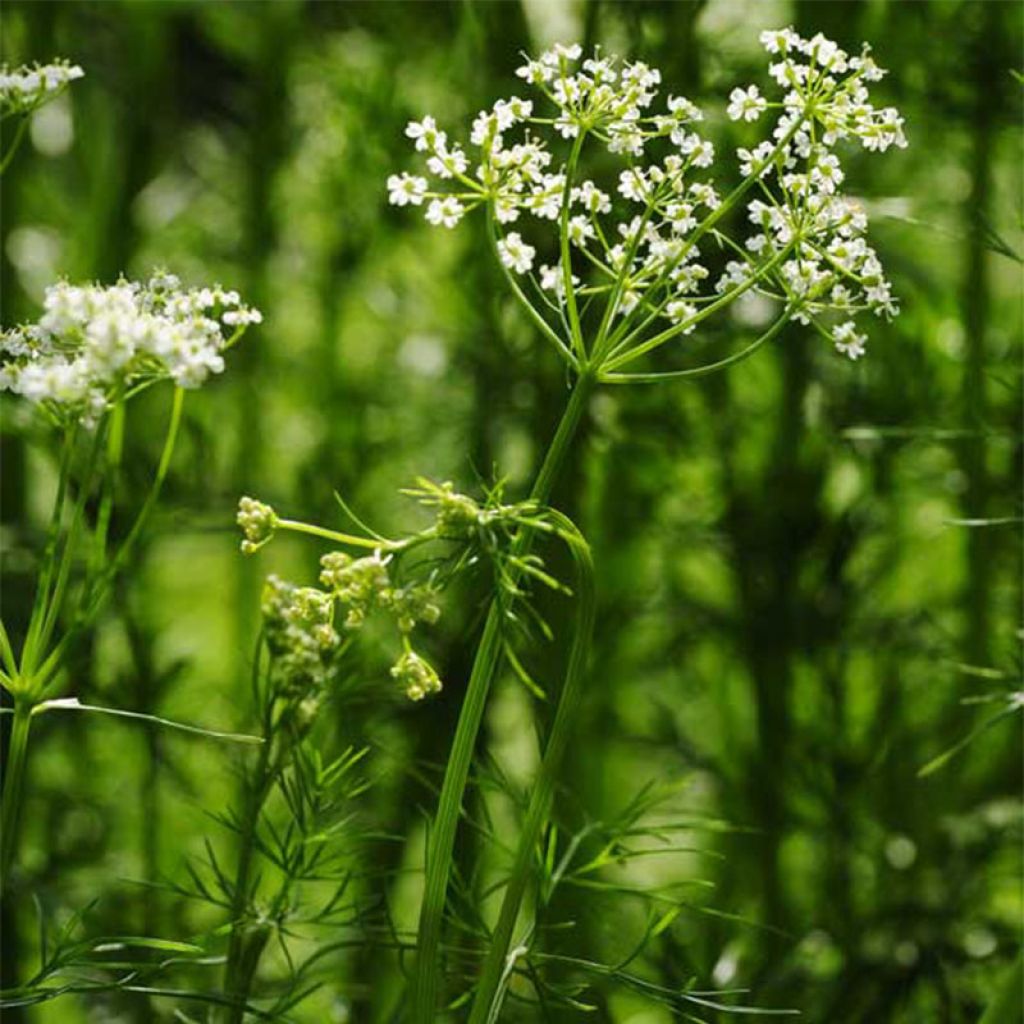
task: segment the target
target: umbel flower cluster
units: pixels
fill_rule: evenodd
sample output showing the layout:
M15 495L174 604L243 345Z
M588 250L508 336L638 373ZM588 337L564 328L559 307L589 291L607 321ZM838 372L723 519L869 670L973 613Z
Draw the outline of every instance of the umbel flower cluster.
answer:
M452 229L472 208L487 209L496 253L516 293L569 361L612 371L668 341L690 333L705 318L750 289L780 302L786 318L814 324L850 359L863 355L865 339L853 320L863 310L890 317L899 311L877 256L864 239L868 219L857 203L841 194L844 174L836 149L848 141L875 152L906 145L902 119L894 108L877 108L869 101L869 86L884 77L867 48L852 56L821 35L808 40L787 29L762 33L776 96L763 96L757 84L732 90L726 110L731 120L763 125L761 137L736 150L741 182L725 196L714 179L715 146L698 129L704 114L690 99L672 94L656 109L661 73L641 62L624 62L596 51L584 60L580 45L558 45L516 71L538 98L504 97L473 120L468 148L450 139L431 115L409 124L405 132L425 158L430 177L401 173L387 179L391 204L423 206L428 223ZM619 159L618 173L600 182L584 174L584 143L589 140ZM730 238L715 228L727 212L743 201L751 231L740 238ZM729 252L724 272L713 275L697 244L701 239Z
M399 540L344 534L278 516L270 505L248 496L240 498L236 520L243 534L241 548L244 554L255 554L282 530L303 533L370 551L360 558L344 550L331 550L320 558L319 587L299 587L271 575L266 582L262 606L265 634L282 692L301 698L322 689L339 655L374 612L392 621L401 639L401 652L389 672L408 698L417 701L443 688L439 676L426 659L412 648L412 635L418 625L437 623L441 611L439 601L443 588L459 573L485 560L495 569L496 581L514 601L525 595L515 576L531 577L548 586L558 586L536 556L515 557L512 552L518 530L552 531L544 512L529 502L503 504L496 490L482 503L456 491L451 484L419 479L417 487L403 491L432 512L432 524ZM443 553L405 569L402 556L430 542L444 546Z
M11 391L41 406L60 422L94 422L115 398L140 385L170 378L180 387L194 388L224 368L223 351L236 341L248 325L261 322L261 313L242 304L238 293L216 286L183 290L177 276L158 272L145 284L120 279L114 286L57 284L46 289L43 314L37 323L20 326L0 334L0 391Z
M45 65L25 65L12 70L5 64L0 67L0 114L29 113L54 97L66 88L71 82L84 76L84 69L65 60L55 60Z

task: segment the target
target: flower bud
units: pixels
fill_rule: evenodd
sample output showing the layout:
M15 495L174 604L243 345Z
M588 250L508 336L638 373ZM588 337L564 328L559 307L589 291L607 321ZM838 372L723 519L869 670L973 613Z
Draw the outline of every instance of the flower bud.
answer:
M391 668L391 675L402 687L410 700L419 701L429 694L440 692L442 684L436 672L430 664L412 650L407 650Z
M239 501L236 521L245 536L240 546L243 553L251 554L271 540L277 528L277 516L270 506L250 497L244 496Z

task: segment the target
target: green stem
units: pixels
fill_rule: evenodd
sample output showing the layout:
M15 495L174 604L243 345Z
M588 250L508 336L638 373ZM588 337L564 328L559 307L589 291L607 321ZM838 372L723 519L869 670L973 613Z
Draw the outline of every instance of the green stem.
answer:
M107 552L107 539L112 514L118 474L123 454L124 431L126 406L122 400L114 405L108 433L106 460L97 524L94 535L93 572L101 571Z
M263 805L273 781L271 762L273 743L273 708L272 703L265 715L262 745L257 765L246 800L245 818L232 897L229 946L224 975L224 991L231 1004L224 1009L225 1024L242 1024L249 992L256 965L249 949L250 930L248 921L252 870L255 848L256 831Z
M709 215L692 233L681 250L663 270L660 276L648 287L651 294L669 279L672 271L681 264L703 236L714 228L721 219L728 214L750 189L761 180L762 172L758 171L744 179ZM607 323L603 321L596 348L598 362L603 364L608 347L620 348L623 335L628 334L635 339L660 315L660 307L643 319L635 329L629 330L631 318L625 317L617 329L606 338ZM797 119L786 134L777 142L765 161L766 165L775 159L796 134L805 121L803 117Z
M277 528L293 532L302 533L328 540L344 545L372 550L393 551L401 550L408 545L403 542L396 542L353 535L332 530L312 524L290 519L278 518L275 524Z
M16 846L18 821L22 792L32 711L32 704L19 699L15 704L8 756L4 769L4 779L2 795L2 814L0 818L0 886L0 892L7 882Z
M658 371L647 373L604 373L600 378L602 383L618 384L633 383L653 383L675 379L691 379L710 375L743 361L751 356L761 347L772 340L790 321L796 307L790 305L770 328L746 347L731 355L715 362L686 369L670 371Z
M430 834L427 852L425 887L420 912L416 956L411 993L413 1024L433 1024L439 987L440 949L445 904L456 831L471 762L491 682L501 654L502 613L497 601L492 601L476 654L446 768L436 819ZM588 374L578 379L536 479L530 497L539 504L546 504L555 481L565 462L594 386L594 378ZM531 543L530 534L519 534L513 554L523 555Z
M31 659L28 653L23 657L23 669L26 676L31 677L35 667L35 657L46 652L61 611L75 558L79 534L85 523L87 502L92 490L93 475L105 435L101 429L97 429L90 451L85 471L64 542L64 546L51 596L31 647Z
M185 391L180 387L176 387L173 394L172 407L164 443L153 484L131 529L114 557L100 576L92 590L86 612L87 620L95 612L107 587L126 562L132 548L158 499L168 472L176 443L182 416Z
M571 193L573 180L585 136L585 130L580 130L573 144L565 172L565 179L560 218L560 251L566 306L569 320L572 346L581 362L585 362L587 355L584 348L576 299L572 278L571 249L568 231Z
M794 251L797 243L792 242L773 256L769 261L754 274L688 319L665 330L642 343L631 348L627 348L634 335L630 335L616 346L601 363L608 372L634 360L693 327L722 308L730 304L765 278Z
M542 335L553 343L561 358L574 368L578 365L576 358L557 333L548 323L527 297L513 275L501 260L497 247L499 233L493 210L493 204L488 204L488 233L495 259L510 289Z
M7 153L0 162L0 175L2 175L9 165L17 151L23 139L24 135L29 123L29 117L26 113L22 118L15 132L15 136L10 148Z
M47 614L50 589L56 562L56 551L70 474L71 465L77 434L77 425L65 431L58 475L58 483L41 563L41 567L27 633L22 648L22 670L28 670L34 663L37 638Z
M565 679L542 763L534 785L500 912L478 985L468 1024L490 1024L498 1018L504 989L502 982L507 976L507 959L513 931L530 877L538 840L549 812L559 769L570 737L582 693L587 659L594 627L595 601L594 568L588 545L575 527L566 517L552 511L562 537L569 545L576 564L576 626Z
M43 689L57 670L68 647L79 631L90 623L100 608L107 589L117 574L124 566L139 535L159 497L173 454L181 421L185 393L182 388L176 388L164 443L153 484L133 525L118 551L89 587L72 624L34 675L39 686Z

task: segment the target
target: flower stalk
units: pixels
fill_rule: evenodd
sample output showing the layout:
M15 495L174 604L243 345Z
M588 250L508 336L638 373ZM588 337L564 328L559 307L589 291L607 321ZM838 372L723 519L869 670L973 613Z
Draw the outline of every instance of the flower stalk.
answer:
M595 618L596 596L593 560L587 542L568 518L554 510L549 510L560 536L568 544L575 563L575 628L564 682L540 768L531 790L531 796L520 834L517 848L498 918L478 983L468 1024L488 1024L498 1018L503 994L502 982L507 976L506 966L514 928L530 878L538 841L549 813L561 763L570 738L582 695Z
M440 968L440 951L445 903L450 875L455 836L468 775L486 702L502 650L502 612L498 600L491 603L472 667L442 785L437 814L431 830L427 852L425 885L419 920L416 960L412 985L412 1021L416 1024L433 1024L438 997ZM565 464L595 385L594 376L585 373L578 378L530 493L531 500L546 505L556 480ZM533 534L523 531L512 551L515 556L527 554Z
M4 769L4 778L2 796L2 818L0 824L0 893L6 888L15 852L22 794L32 713L32 704L21 698L15 702L8 757Z

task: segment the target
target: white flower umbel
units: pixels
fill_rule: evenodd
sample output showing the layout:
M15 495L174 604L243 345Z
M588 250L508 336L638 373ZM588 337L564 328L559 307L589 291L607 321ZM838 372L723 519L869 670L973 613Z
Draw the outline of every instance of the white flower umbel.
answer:
M669 95L662 110L655 107L662 74L646 65L595 53L585 60L579 45L559 45L524 64L516 74L539 93L537 101L512 96L477 114L470 131L471 158L428 115L405 130L427 162L428 178L394 175L388 179L389 200L397 205L426 203L426 221L450 229L477 206L488 212L495 252L512 288L546 338L576 370L592 369L601 380L651 379L652 374L622 374L619 368L672 340L687 336L703 321L749 290L779 301L782 322L811 323L852 359L863 353L863 336L829 326L833 318L848 320L865 311L890 317L899 311L877 256L863 238L868 224L862 208L839 192L845 177L836 148L849 141L875 152L906 145L899 112L870 104L868 86L883 77L866 46L854 57L820 35L806 41L790 28L761 34L778 95L764 96L756 83L732 89L725 112L747 132L756 121L764 133L737 150L739 183L722 198L711 175L715 146L695 129L703 114L688 98ZM705 237L730 256L724 275L711 275L696 244ZM731 238L718 226L726 214L743 202L751 230ZM585 172L590 145L609 152L593 162L602 169L619 162L606 181L593 181Z
M64 60L57 60L45 65L25 65L12 70L5 64L0 67L0 113L30 113L59 94L73 81L83 77L85 73L81 67Z
M11 135L11 141L0 154L0 175L7 169L19 147L29 123L29 116L46 103L60 95L72 81L84 76L83 69L64 60L57 60L45 65L24 65L12 71L7 64L0 65L0 121L18 115L18 123Z
M121 280L114 286L57 284L46 289L44 311L37 323L20 326L0 334L0 391L8 390L41 406L59 422L93 422L115 398L136 387L169 378L182 388L194 388L224 368L223 352L240 337L248 325L262 322L261 313L242 304L238 293L216 286L183 290L175 276L159 272L144 284Z

